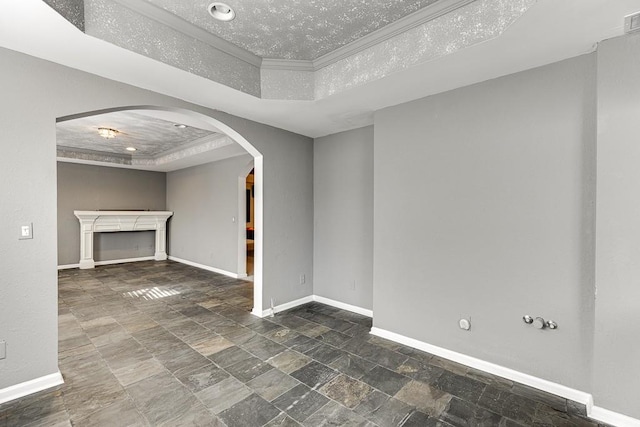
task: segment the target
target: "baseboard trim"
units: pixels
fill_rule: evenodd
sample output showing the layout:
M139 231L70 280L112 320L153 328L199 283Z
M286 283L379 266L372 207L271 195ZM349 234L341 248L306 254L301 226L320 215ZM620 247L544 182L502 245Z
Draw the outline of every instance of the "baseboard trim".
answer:
M616 426L635 427L640 427L640 420L603 408L597 406L593 406L589 414L589 417L595 420L608 424Z
M312 295L282 304L273 307L273 314L288 310L310 302L317 302L356 313L366 316L372 317L372 311L367 309L344 303L327 298L315 295ZM272 309L270 308L260 312L253 309L251 313L259 317L266 317L272 315Z
M56 373L44 376L5 388L0 390L0 404L14 400L35 393L63 384L64 380L59 370Z
M363 308L331 299L317 295L313 295L313 301L317 302L338 308L365 316L369 317L373 317L373 311L368 309Z
M147 261L155 260L155 256L147 256L143 257L138 257L134 258L120 259L100 261L95 261L95 266L109 265L134 262ZM71 269L75 268L79 268L79 263L77 264L58 265L58 270Z
M418 349L455 362L514 381L523 384L575 401L587 405L587 410L592 404L592 398L590 394L559 384L479 359L460 353L430 344L376 327L371 327L371 334Z
M213 272L237 279L241 279L246 277L246 275L242 275L214 267L209 266L172 256L168 256L169 260L173 261L198 268L209 271Z
M376 327L372 327L370 333L374 335L433 354L440 357L492 374L577 402L586 405L587 415L594 420L617 426L634 427L640 427L640 420L593 405L593 398L591 394L511 369L463 354L427 343Z
M293 308L313 301L313 296L307 296L302 298L282 304L273 307L273 311L271 308L264 310L261 312L252 309L252 314L262 318Z

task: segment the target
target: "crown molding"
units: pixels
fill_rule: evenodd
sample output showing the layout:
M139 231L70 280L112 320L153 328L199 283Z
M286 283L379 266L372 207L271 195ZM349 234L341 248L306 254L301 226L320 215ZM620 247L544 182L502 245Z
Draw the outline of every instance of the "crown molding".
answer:
M430 5L379 29L363 37L322 56L312 61L306 60L294 60L267 58L262 58L211 33L181 18L162 8L142 0L112 0L119 4L175 30L200 41L212 47L235 57L251 65L267 70L316 71L396 36L469 4L477 0L440 0Z
M262 62L262 58L219 37L161 8L142 0L112 0L129 9L155 21L165 25L177 31L200 41L214 48L256 67L260 67Z
M263 58L262 61L261 69L270 70L279 70L302 71L316 71L313 61L305 60L271 59L273 58Z
M314 70L318 70L362 51L368 48L383 42L393 37L437 18L469 4L477 0L440 0L432 4L375 31L365 36L320 57L313 61Z

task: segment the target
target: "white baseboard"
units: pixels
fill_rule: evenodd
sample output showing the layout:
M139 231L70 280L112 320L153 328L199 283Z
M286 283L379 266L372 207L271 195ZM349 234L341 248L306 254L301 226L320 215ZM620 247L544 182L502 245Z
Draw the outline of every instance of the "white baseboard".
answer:
M616 426L633 427L640 427L640 420L615 412L594 405L589 413L589 417L593 419L607 424Z
M308 296L299 299L282 304L274 306L273 309L273 313L271 308L264 310L260 312L253 310L251 313L259 317L267 317L273 314L293 308L313 301L313 296Z
M476 358L460 353L423 342L395 333L380 328L372 327L371 334L421 350L452 361L486 372L523 384L578 402L588 406L592 404L592 398L590 394L556 383L539 378Z
M331 299L316 295L313 295L313 301L332 306L341 309L369 317L373 317L373 311L368 309L363 308Z
M122 259L110 260L100 261L96 261L95 264L97 266L118 264L125 263L145 261L155 260L155 256L144 256L146 257L141 257ZM58 265L58 270L71 269L75 268L79 268L79 263L77 264Z
M587 414L590 418L616 426L633 427L640 427L640 420L593 405L593 398L591 394L511 369L460 353L430 344L376 327L372 327L370 333L377 336L427 352L446 359L495 375L568 399L586 405Z
M8 387L0 390L0 404L7 402L41 391L63 384L64 380L59 370L56 373L44 376Z
M245 278L247 274L242 275L217 268L186 260L172 256L168 256L169 260L188 265L198 268L213 272L234 278L239 279Z
M313 301L349 311L366 316L372 317L372 311L367 309L344 303L316 295L312 295L282 304L274 306L273 314L293 308ZM261 312L254 310L251 313L259 317L266 317L272 314L271 307Z

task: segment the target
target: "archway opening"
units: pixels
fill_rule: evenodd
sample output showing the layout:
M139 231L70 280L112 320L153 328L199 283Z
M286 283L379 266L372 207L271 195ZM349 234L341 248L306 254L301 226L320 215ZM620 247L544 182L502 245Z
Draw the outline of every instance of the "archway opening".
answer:
M222 135L236 144L252 157L251 168L253 170L252 201L254 205L252 221L253 241L253 313L259 315L263 312L262 301L262 241L263 231L262 227L263 203L262 197L263 169L262 154L248 141L236 131L219 120L201 113L189 110L149 106L130 106L83 113L71 116L62 117L57 119L58 124L67 123L73 120L119 112L144 115L185 127L199 129ZM169 162L174 161L179 166L198 164L202 164L210 161L211 150L191 144L181 153L176 150L168 150L161 156L156 156L158 170L163 170ZM242 240L238 235L238 246L243 245L246 253L246 217L245 210L241 208L241 203L237 203L237 210L232 217L233 222L237 220L238 228L243 230ZM58 161L101 165L100 160L93 159L86 154L92 150L85 150L84 154L73 159L60 157L60 145ZM242 266L239 259L232 274L241 279L244 266L246 269L246 254ZM151 160L146 159L147 164L142 167L138 165L119 165L124 168L154 170ZM214 140L210 145L222 144Z

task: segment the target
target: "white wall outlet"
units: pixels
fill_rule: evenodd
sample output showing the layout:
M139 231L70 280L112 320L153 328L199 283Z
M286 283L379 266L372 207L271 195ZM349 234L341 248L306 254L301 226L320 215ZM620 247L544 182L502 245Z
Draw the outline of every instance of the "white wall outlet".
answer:
M302 285L306 283L306 279L305 274L301 274L299 280L300 278L299 282L301 286Z
M6 342L4 341L0 341L0 360L5 359L6 357Z
M32 223L28 223L30 224L23 225L21 226L20 231L20 235L19 239L21 240L28 239L32 239L33 237L33 227Z

